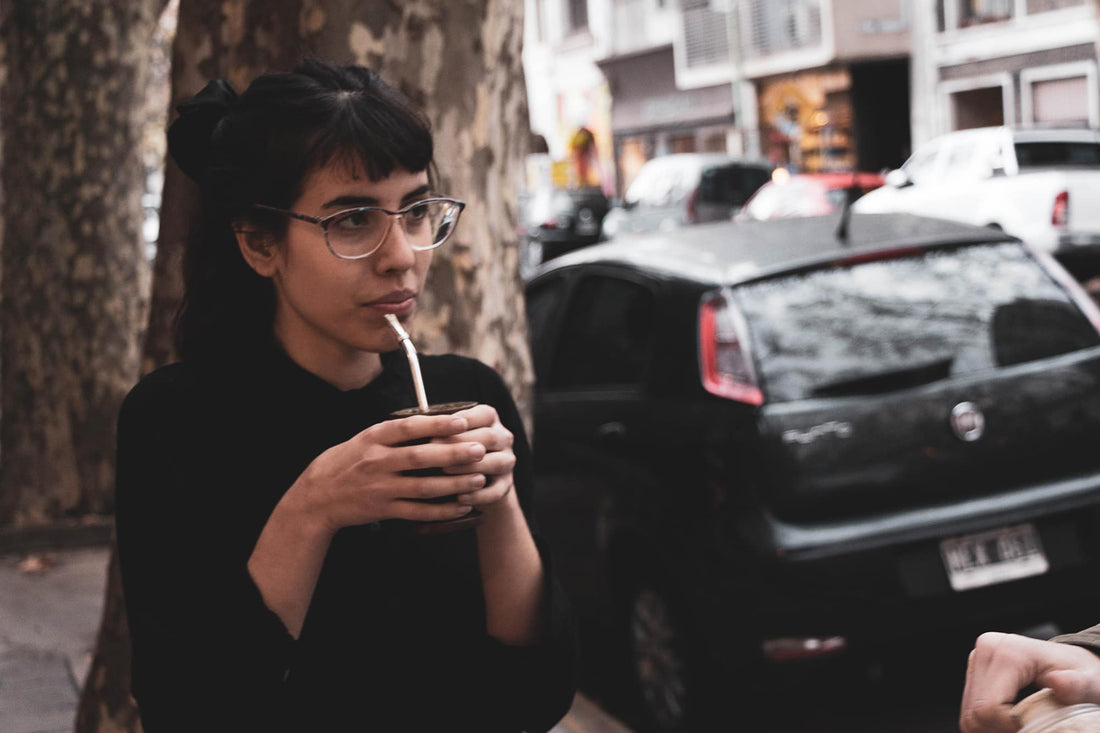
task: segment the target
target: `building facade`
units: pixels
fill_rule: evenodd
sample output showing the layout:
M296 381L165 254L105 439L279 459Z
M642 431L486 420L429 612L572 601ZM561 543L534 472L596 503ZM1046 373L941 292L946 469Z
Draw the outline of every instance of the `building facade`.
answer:
M923 102L921 113L913 118L913 139L920 142L947 131L999 124L1026 126L1057 124L1100 126L1100 96L1098 92L1096 42L1098 28L1095 10L1090 0L915 0L917 12L923 14L914 43L914 90Z

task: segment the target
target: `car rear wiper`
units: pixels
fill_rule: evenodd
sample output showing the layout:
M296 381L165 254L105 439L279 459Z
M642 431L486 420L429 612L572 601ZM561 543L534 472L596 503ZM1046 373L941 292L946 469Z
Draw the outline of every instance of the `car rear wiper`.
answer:
M954 357L947 357L913 366L827 383L814 388L812 392L813 396L850 396L886 393L930 383L945 379L950 375Z

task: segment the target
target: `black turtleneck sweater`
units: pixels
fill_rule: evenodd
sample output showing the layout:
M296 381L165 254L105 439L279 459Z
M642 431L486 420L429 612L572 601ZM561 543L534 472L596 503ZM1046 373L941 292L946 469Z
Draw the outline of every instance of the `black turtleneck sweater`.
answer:
M299 640L294 640L266 605L247 571L247 560L276 503L311 461L323 451L386 418L391 411L417 404L402 353L383 354L383 373L363 388L343 392L303 369L277 350L227 368L174 364L148 375L132 390L121 410L118 429L117 530L120 565L133 645L132 685L147 733L208 730L265 731L459 731L533 733L551 728L567 711L576 685L575 631L531 511L532 486L530 452L515 405L498 374L480 362L455 356L421 357L431 402L474 400L493 405L516 438L515 489L539 548L548 581L545 634L535 647L510 647L487 636L475 530L428 535L410 533L405 522L391 521L342 529L331 543Z

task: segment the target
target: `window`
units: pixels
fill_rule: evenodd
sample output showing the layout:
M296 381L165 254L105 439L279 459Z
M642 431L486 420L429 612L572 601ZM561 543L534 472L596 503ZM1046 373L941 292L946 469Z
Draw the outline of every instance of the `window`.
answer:
M1048 79L1034 81L1031 85L1034 121L1038 123L1089 123L1089 100L1088 77L1083 75L1074 77Z
M638 283L613 276L591 275L580 281L566 315L556 352L550 383L552 389L589 389L605 387L628 387L641 385L652 352L655 308L653 295L649 289Z
M910 180L919 183L932 178L937 173L937 163L941 150L938 144L934 144L921 147L902 167Z
M920 256L869 262L850 267L822 269L753 283L736 290L737 303L748 322L757 365L769 401L789 401L812 397L882 393L916 386L955 376L1049 357L1099 345L1100 337L1068 295L1017 242L931 251Z
M587 30L588 26L588 15L587 0L568 0L567 7L567 28L569 32L577 32Z
M1100 144L1092 142L1051 141L1053 142L1038 142L1016 143L1015 150L1018 164L1021 168L1030 167L1065 166L1084 166L1093 167L1100 166Z
M718 202L739 207L759 188L770 179L770 173L764 169L736 166L724 166L704 170L699 184L698 197L700 201Z
M746 39L746 51L750 56L761 57L787 51L820 45L822 37L820 0L748 0L749 20Z
M554 322L560 312L566 284L561 277L550 277L529 288L526 295L526 309L528 337L531 344L533 361L537 378L544 377L539 372L543 370L553 348L552 339Z
M726 13L713 10L708 0L680 0L684 39L684 61L687 68L692 68L729 62L729 40Z
M1014 0L964 0L960 5L960 14L959 23L961 27L993 22L997 22L1012 19Z

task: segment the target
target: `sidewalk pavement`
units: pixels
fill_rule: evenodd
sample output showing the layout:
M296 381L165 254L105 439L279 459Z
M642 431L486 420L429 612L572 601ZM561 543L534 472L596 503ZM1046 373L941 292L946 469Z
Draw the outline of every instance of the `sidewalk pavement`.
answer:
M0 733L72 733L80 689L88 672L102 607L109 550L101 546L0 554ZM631 733L628 729L602 712L594 703L578 695L570 712L550 733Z

